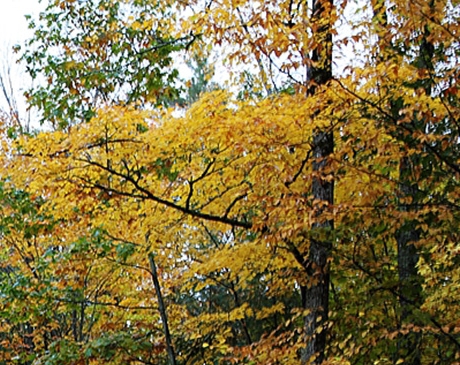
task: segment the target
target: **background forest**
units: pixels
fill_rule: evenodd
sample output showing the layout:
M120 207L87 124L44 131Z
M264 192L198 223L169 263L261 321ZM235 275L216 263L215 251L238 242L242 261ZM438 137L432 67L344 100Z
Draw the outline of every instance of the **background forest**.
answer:
M6 113L1 124L0 241L0 364L114 364L168 364L172 365L255 364L460 364L460 120L459 60L460 54L460 5L457 0L384 1L282 0L249 1L233 0L50 0L38 19L28 18L34 37L14 50L36 83L25 95L30 106L39 110L41 128Z

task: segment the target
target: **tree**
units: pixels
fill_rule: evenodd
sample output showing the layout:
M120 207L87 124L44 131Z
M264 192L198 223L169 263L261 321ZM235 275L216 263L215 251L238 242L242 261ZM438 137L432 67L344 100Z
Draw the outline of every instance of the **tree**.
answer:
M30 27L36 31L23 51L22 59L26 64L30 75L43 81L27 93L30 104L39 108L43 114L42 122L51 122L57 128L64 128L90 119L97 108L107 103L112 104L134 103L158 105L178 96L179 90L173 86L178 74L173 62L172 53L186 46L194 37L173 38L157 23L161 16L166 16L172 11L167 8L161 9L151 1L134 1L92 0L83 2L77 1L50 1L46 9L41 13L38 22L30 18Z
M29 133L31 129L30 123L31 125L32 112L28 110L23 99L19 93L20 89L20 85L16 85L16 83L27 78L20 66L14 64L15 60L13 59L10 48L5 46L4 57L1 63L2 66L0 74L0 88L2 104L1 109L1 116L2 124L9 129L10 136L22 133ZM24 85L28 83L23 81Z
M379 46L381 50L387 50L388 54L378 56L378 60L388 62L389 58L402 57L420 73L417 80L408 80L406 85L429 97L437 98L434 89L436 84L435 77L436 73L435 66L446 56L442 54L444 47L444 42L439 43L431 38L430 30L435 22L432 15L439 10L442 18L447 9L436 8L433 2L424 5L420 17L419 10L411 9L414 15L410 19L398 9L387 10L383 4L377 2L373 4L374 15L380 27L379 35L380 39ZM419 225L421 221L431 220L418 211L416 214L402 214L401 218L404 222L396 232L396 237L398 248L399 296L401 306L399 314L400 326L405 327L419 326L424 321L419 318L424 295L422 289L423 278L418 273L417 267L423 247L419 242L424 234ZM392 132L392 135L414 151L420 150L420 155L414 152L403 155L400 160L399 173L400 183L398 196L400 200L400 210L407 212L420 210L424 205L423 201L427 198L426 194L435 187L422 188L418 178L432 176L433 171L432 166L438 163L432 154L429 158L425 151L426 147L419 149L419 140L413 136L415 131L423 134L429 131L433 121L415 113L411 118L402 118L401 122L410 133ZM421 363L421 331L411 329L399 335L398 350L395 354L396 360L401 359L408 363L417 364ZM414 41L410 44L398 35L391 37L383 37L383 32L394 26L387 19L398 19L397 28L413 32L411 36ZM400 119L405 113L406 99L397 98L391 101L391 123Z
M314 201L313 212L320 219L311 226L313 230L323 231L323 238L312 236L308 250L308 259L303 262L308 276L307 285L303 290L303 301L308 314L305 318L305 323L307 339L307 344L302 357L302 363L321 364L325 359L327 329L329 310L329 287L330 277L329 270L330 252L332 248L331 236L327 237L333 229L333 219L322 217L324 212L331 214L330 208L334 205L334 180L329 160L334 151L333 126L324 126L323 128L315 131L312 139L313 169L312 193ZM327 1L319 0L312 3L312 21L318 29L314 37L317 43L311 58L312 65L309 70L311 79L309 81L307 95L311 96L318 92L317 88L325 85L332 80L332 17L333 1Z

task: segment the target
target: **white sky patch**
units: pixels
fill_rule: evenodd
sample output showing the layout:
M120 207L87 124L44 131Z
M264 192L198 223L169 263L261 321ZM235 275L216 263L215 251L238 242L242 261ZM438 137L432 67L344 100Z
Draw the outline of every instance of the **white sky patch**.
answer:
M32 34L28 28L28 25L25 16L27 14L38 15L39 11L44 8L43 1L40 5L39 0L2 0L0 15L0 43L2 47L6 44L14 45L16 43L23 41Z
M26 14L32 15L33 18L37 18L41 9L44 9L45 5L43 1L40 4L39 0L1 0L0 23L0 72L4 80L11 76L11 85L8 85L16 100L19 117L25 119L31 116L27 114L25 99L23 95L24 91L31 85L31 80L25 73L23 65L17 63L18 55L14 53L12 49L14 45L19 45L23 46L25 40L32 36L32 32L28 27L28 23L25 17ZM4 110L8 110L8 104L2 91L0 94L0 108Z

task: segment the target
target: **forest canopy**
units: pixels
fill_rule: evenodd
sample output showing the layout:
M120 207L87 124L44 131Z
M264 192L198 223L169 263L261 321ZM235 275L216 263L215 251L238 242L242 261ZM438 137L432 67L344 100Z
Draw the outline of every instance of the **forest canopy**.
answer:
M2 128L0 199L0 364L168 364L172 365L225 364L460 364L460 175L459 4L455 1L387 1L279 0L254 1L50 0L38 19L29 19L34 34L18 53L31 76L43 81L25 93L30 106L39 108L42 117L34 132L4 122Z

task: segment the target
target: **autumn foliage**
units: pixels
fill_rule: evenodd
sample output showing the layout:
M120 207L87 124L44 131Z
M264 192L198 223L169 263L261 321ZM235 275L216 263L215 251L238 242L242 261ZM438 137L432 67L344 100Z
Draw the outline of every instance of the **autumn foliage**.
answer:
M44 121L53 125L30 135L15 135L3 130L0 239L0 364L444 364L460 363L460 233L458 41L458 4L454 2L385 2L376 0L353 3L316 0L311 3L291 1L125 1L95 0L84 2L51 1L22 57L34 73L47 75L47 83L27 93L32 104L42 107ZM191 81L181 80L174 59L211 56L215 50L223 55L228 81L190 105L177 102ZM351 51L358 52L353 60L343 56ZM65 26L52 20L67 18Z

